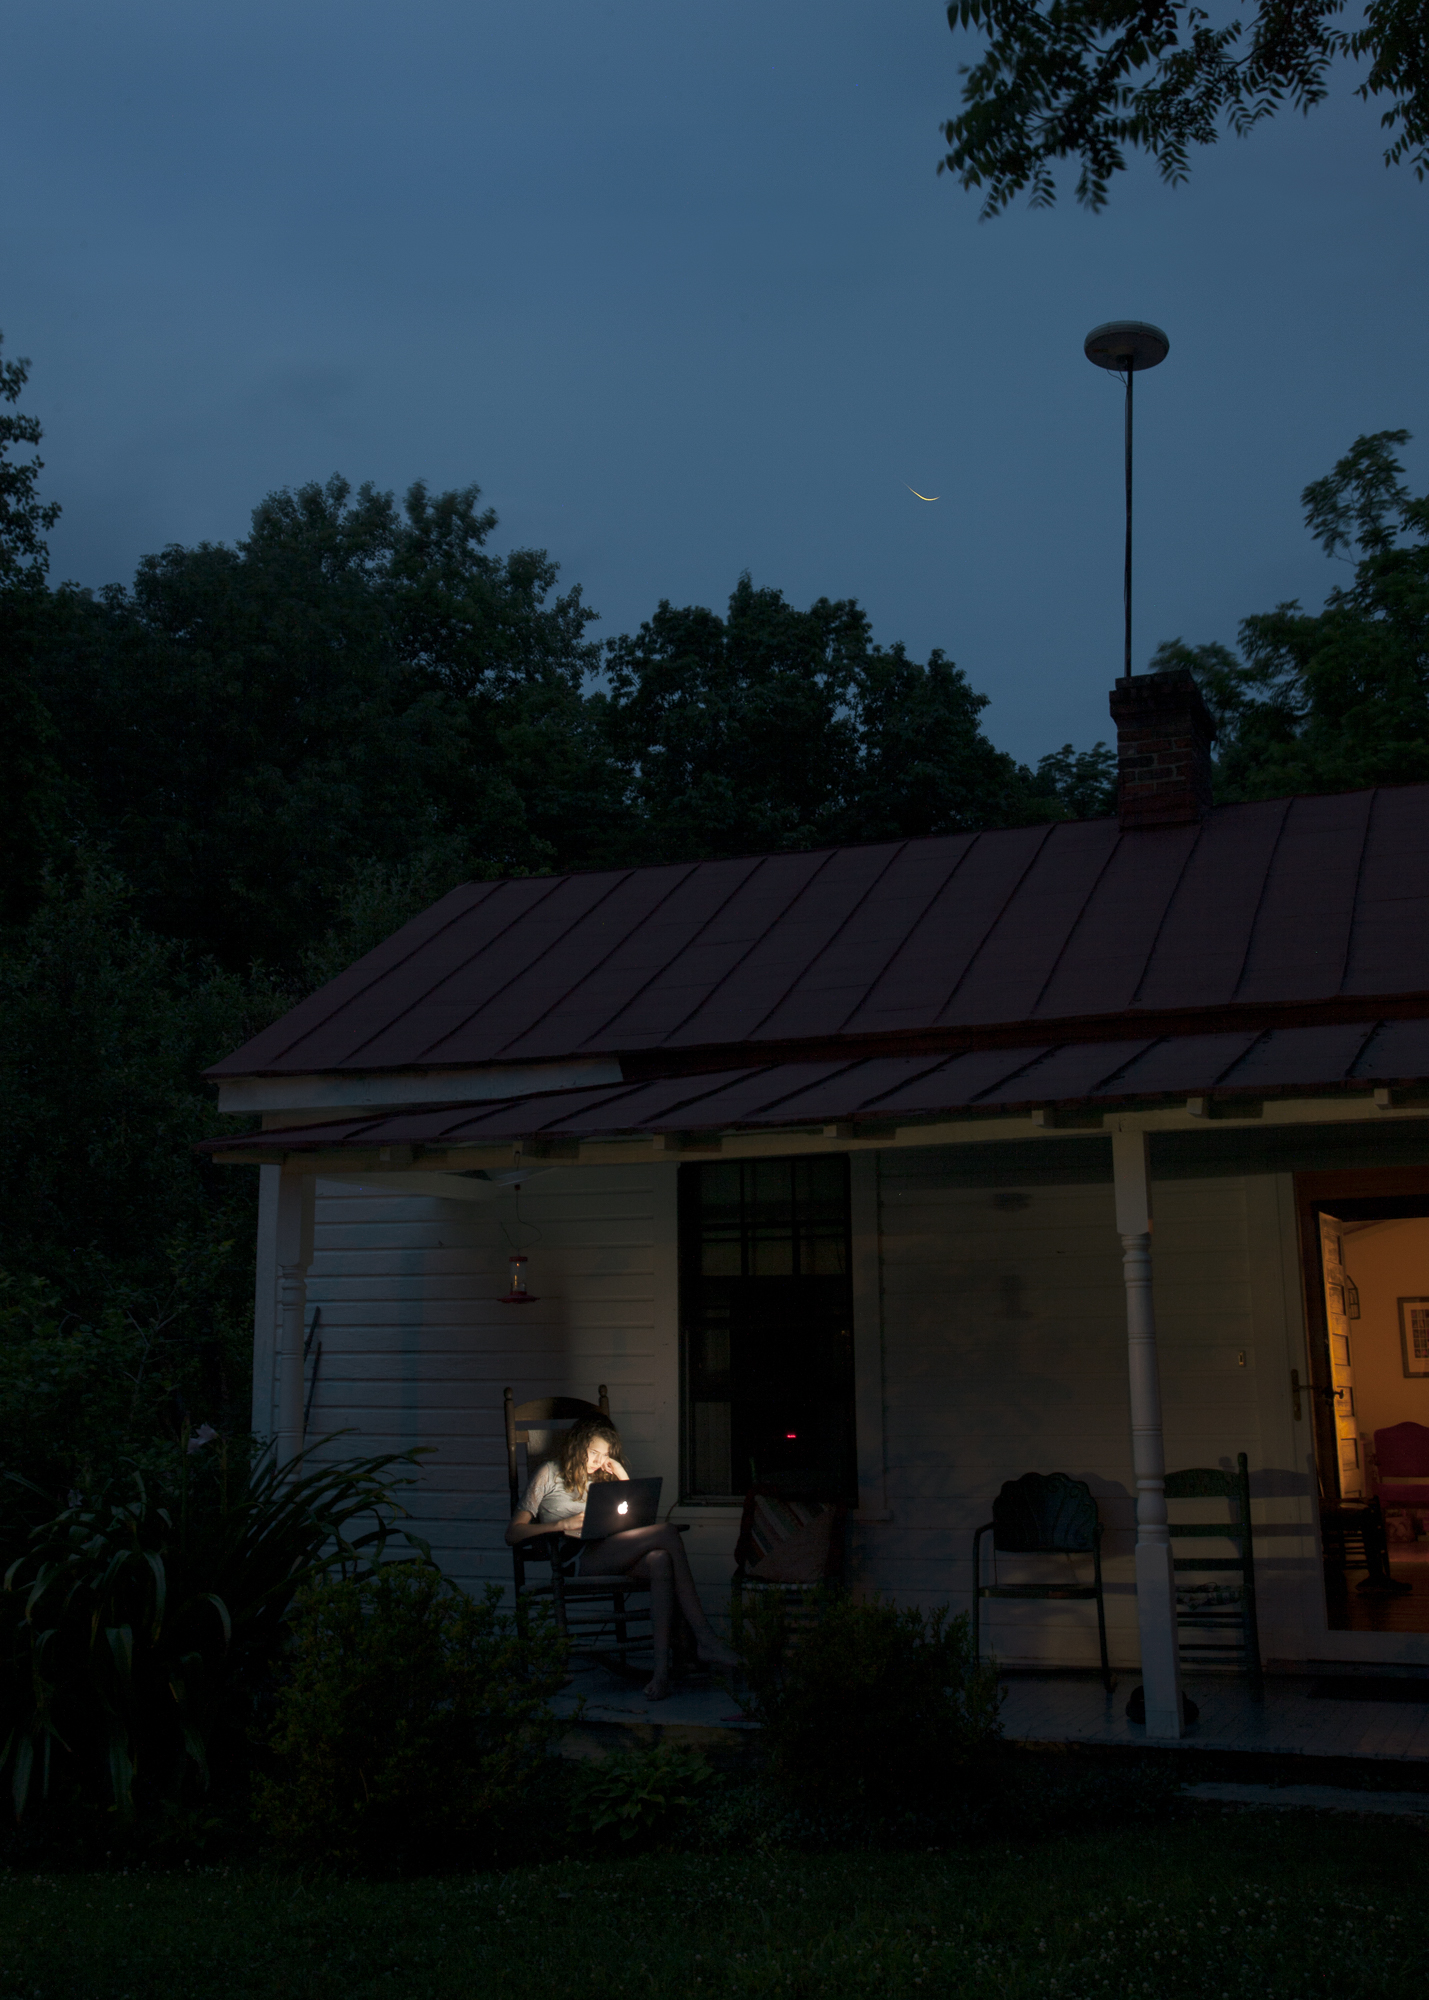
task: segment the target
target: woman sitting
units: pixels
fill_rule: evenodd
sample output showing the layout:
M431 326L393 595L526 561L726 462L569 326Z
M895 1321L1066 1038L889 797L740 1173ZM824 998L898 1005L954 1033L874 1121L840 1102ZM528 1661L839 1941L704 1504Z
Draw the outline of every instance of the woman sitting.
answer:
M579 1573L583 1578L622 1575L649 1586L654 1644L654 1675L643 1691L652 1702L670 1695L669 1654L674 1605L676 1601L693 1631L700 1661L728 1668L739 1666L739 1656L717 1638L700 1604L680 1533L668 1523L623 1530L581 1548ZM592 1418L578 1423L563 1435L555 1452L535 1473L505 1535L508 1544L523 1543L545 1534L581 1535L588 1487L593 1482L628 1479L619 1434L609 1422Z

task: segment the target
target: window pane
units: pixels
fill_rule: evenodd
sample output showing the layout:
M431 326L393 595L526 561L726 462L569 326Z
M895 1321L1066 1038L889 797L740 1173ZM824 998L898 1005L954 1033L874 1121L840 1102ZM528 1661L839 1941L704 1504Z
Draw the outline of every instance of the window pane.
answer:
M684 1330L684 1491L702 1497L737 1495L752 1482L830 1496L856 1498L848 1260L848 1161L835 1155L801 1159L685 1166L680 1173L682 1323Z

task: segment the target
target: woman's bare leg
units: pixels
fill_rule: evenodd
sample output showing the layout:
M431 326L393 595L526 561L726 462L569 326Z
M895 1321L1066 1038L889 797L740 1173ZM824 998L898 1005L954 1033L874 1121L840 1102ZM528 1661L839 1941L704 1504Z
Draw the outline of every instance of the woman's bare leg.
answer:
M641 1564L654 1553L662 1552L668 1557L675 1596L694 1633L700 1660L728 1667L738 1666L740 1657L722 1642L710 1625L697 1594L681 1534L667 1523L646 1528L625 1530L589 1546L582 1557L581 1572L583 1576L642 1573Z
M666 1549L654 1548L642 1557L633 1572L647 1582L650 1590L654 1663L652 1678L643 1691L650 1700L664 1699L670 1692L669 1667L674 1605L673 1563Z

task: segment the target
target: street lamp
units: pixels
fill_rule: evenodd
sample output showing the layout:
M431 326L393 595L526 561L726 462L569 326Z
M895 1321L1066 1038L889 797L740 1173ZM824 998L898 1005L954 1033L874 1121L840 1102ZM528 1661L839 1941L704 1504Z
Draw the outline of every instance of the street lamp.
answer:
M1133 477L1133 375L1160 364L1169 352L1169 339L1161 329L1148 323L1126 320L1106 323L1087 334L1083 352L1094 365L1125 374L1125 464L1124 677L1132 675L1132 499Z

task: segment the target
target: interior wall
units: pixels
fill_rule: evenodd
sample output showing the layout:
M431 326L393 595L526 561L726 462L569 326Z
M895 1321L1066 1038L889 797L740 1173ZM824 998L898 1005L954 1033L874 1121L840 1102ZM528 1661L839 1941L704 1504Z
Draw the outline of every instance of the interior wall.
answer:
M1358 1429L1372 1444L1374 1431L1409 1419L1429 1427L1429 1378L1404 1377L1398 1309L1399 1297L1429 1297L1429 1218L1411 1218L1342 1225L1343 1258L1346 1268L1359 1291L1361 1314L1358 1322L1350 1322Z

